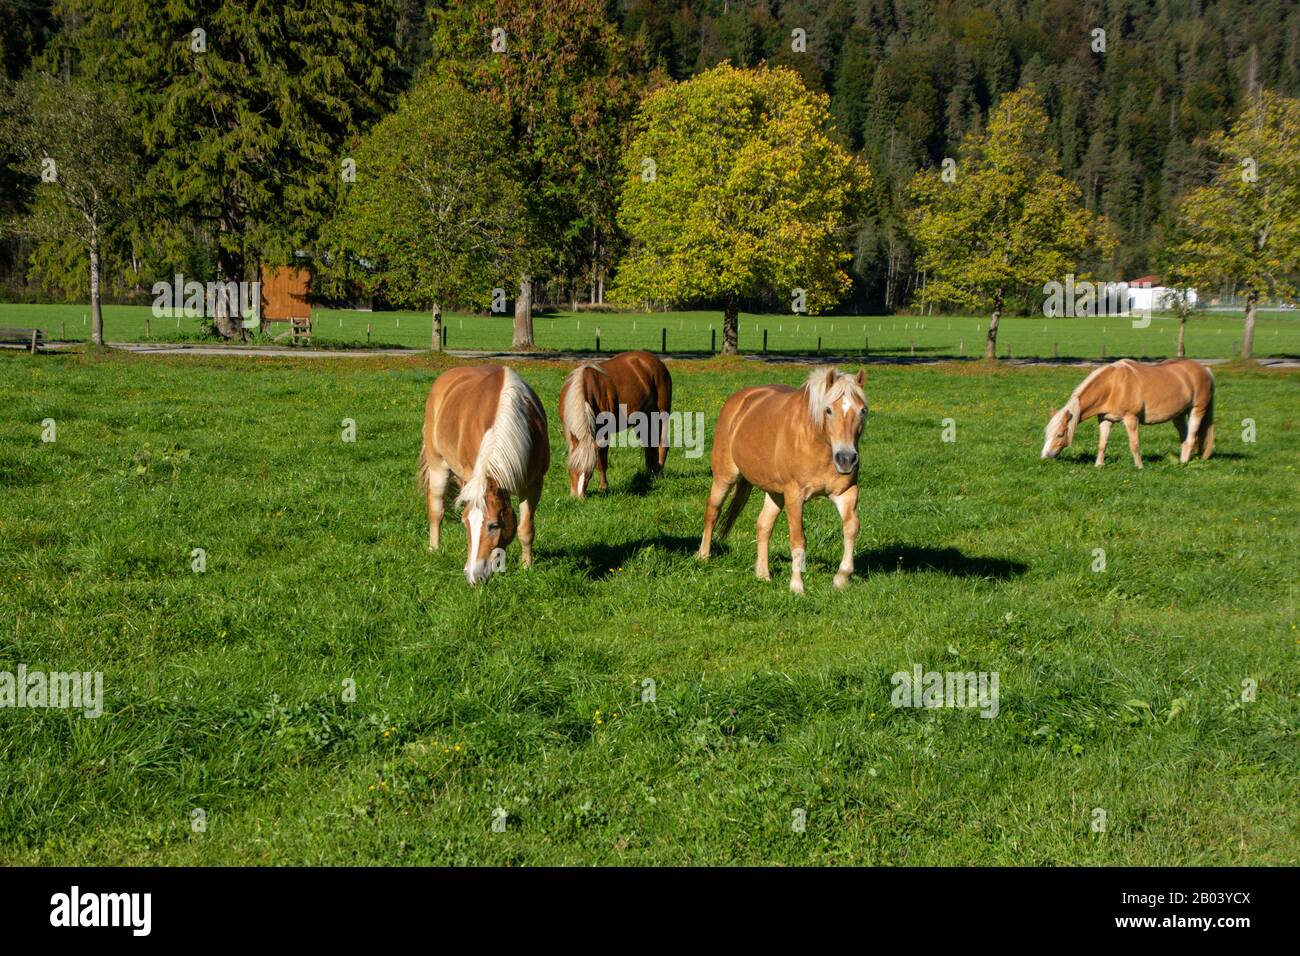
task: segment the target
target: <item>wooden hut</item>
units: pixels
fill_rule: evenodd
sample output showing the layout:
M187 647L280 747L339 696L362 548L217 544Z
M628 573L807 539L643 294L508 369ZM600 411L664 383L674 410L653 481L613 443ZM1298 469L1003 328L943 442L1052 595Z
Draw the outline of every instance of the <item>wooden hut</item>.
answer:
M293 343L301 340L310 341L311 336L312 314L310 299L310 275L307 270L291 266L273 267L263 265L260 272L261 280L261 316L263 329L269 331L270 322L289 322L288 332Z

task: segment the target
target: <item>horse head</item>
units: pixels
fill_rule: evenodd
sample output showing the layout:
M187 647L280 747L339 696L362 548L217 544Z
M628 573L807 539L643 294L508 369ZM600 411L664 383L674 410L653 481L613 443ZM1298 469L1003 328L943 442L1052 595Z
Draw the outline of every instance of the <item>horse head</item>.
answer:
M465 526L469 543L465 573L467 581L472 585L484 582L494 573L505 570L505 550L515 537L517 529L516 518L509 493L488 480L483 496L466 501L461 520Z
M1042 459L1055 458L1058 454L1072 443L1078 422L1078 409L1072 402L1059 410L1054 410L1044 430L1045 439L1041 454Z
M859 460L858 445L868 413L867 401L863 389L866 379L865 369L860 368L856 376L841 373L834 367L814 370L808 379L809 411L815 424L830 447L834 466L838 473L848 475L856 470Z

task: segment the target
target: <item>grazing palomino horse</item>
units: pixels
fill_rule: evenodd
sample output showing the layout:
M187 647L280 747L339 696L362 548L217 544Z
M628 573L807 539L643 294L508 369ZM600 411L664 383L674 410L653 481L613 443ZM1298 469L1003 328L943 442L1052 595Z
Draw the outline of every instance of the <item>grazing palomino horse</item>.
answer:
M860 524L855 511L858 497L858 443L868 413L863 388L867 374L861 368L855 378L830 367L816 368L801 388L778 385L750 387L733 394L724 405L715 430L712 457L713 482L707 503L705 524L698 558L708 559L714 526L726 496L735 486L735 493L720 526L720 539L725 537L743 508L754 485L767 493L757 521L757 578L769 581L768 554L769 537L783 507L790 526L792 570L790 590L803 594L802 573L806 565L802 513L805 501L827 495L837 507L843 523L844 554L834 581L836 588L846 587L853 572L854 545Z
M1092 417L1099 418L1099 439L1095 466L1102 467L1110 429L1114 422L1123 421L1135 466L1140 469L1143 465L1139 450L1139 425L1173 421L1181 441L1180 462L1187 463L1198 446L1202 459L1210 458L1214 445L1214 378L1205 367L1192 360L1177 359L1155 364L1145 364L1123 359L1093 371L1074 391L1064 407L1054 412L1046 428L1041 458L1053 458L1072 443L1078 423Z
M536 393L512 370L498 364L454 368L440 375L431 388L426 405L420 461L421 482L426 492L429 523L429 550L437 550L449 477L454 474L462 486L455 503L463 506L462 519L467 531L468 551L464 574L471 585L486 581L494 571L504 570L505 549L518 533L523 553L522 566L531 567L534 518L550 459L546 417ZM518 522L511 504L512 494L520 498Z
M646 423L637 428L639 441L644 447L646 468L654 475L663 469L668 453L668 415L671 411L672 380L664 364L650 352L637 350L621 353L601 363L586 363L576 368L566 377L560 392L559 410L568 451L568 466L571 496L583 498L594 469L599 471L600 490L608 491L606 476L609 437L626 426L628 418ZM605 421L604 428L597 419L598 415Z

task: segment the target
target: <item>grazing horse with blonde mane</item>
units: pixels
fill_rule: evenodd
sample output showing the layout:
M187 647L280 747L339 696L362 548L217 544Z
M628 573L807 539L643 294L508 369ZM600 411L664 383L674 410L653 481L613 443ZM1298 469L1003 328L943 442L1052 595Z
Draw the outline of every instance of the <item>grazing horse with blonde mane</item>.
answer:
M713 484L707 502L705 523L698 558L708 559L714 526L729 491L736 490L721 524L719 538L724 538L741 512L754 485L766 493L757 522L756 577L769 581L768 543L778 515L784 507L790 528L792 571L790 590L803 594L802 573L806 568L802 512L805 501L828 495L839 512L843 526L843 556L834 581L836 588L846 588L853 572L854 545L860 524L857 515L859 453L857 447L867 416L864 369L854 378L830 366L813 370L801 388L778 385L751 387L734 393L724 404L715 430L712 457Z
M663 469L668 455L668 421L672 400L672 380L663 362L649 352L640 350L621 353L601 363L585 363L575 368L566 378L560 391L559 410L568 451L568 466L571 496L583 498L594 470L599 470L600 491L608 491L606 476L609 437L631 424L636 428L638 441L644 446L646 468L654 475Z
M1143 466L1139 448L1139 425L1172 421L1181 437L1180 462L1187 463L1198 448L1202 459L1210 458L1214 445L1214 380L1207 368L1192 360L1176 359L1154 364L1144 364L1128 359L1122 359L1093 371L1074 391L1063 408L1054 411L1046 427L1042 458L1053 458L1072 443L1079 422L1094 417L1099 418L1099 439L1095 466L1102 467L1110 429L1114 422L1124 422L1135 467Z
M462 486L455 502L463 507L462 519L467 531L468 551L464 574L471 585L486 581L495 571L504 570L505 550L517 533L522 547L522 566L531 567L534 518L550 458L546 416L535 393L512 369L492 364L451 369L438 377L431 388L426 404L419 474L427 496L430 551L437 550L449 478L453 473ZM518 522L512 504L512 494L520 498Z

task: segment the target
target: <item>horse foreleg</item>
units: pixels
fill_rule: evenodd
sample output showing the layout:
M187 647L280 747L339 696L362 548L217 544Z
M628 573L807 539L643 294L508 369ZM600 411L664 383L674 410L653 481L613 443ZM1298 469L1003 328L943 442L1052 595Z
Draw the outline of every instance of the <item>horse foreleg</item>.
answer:
M522 552L521 566L526 569L530 568L532 564L532 545L534 537L534 521L535 513L541 497L541 488L539 486L528 491L521 497L519 513L518 534Z
M1110 420L1102 419L1099 422L1099 430L1098 449L1095 464L1095 466L1101 468L1104 464L1105 452L1112 424Z
M600 489L603 493L608 491L608 485L606 477L608 454L608 447L605 445L599 445L597 449L596 468L599 474Z
M842 495L831 497L839 513L843 524L844 549L841 562L834 580L835 587L842 589L848 586L854 570L854 548L860 525L856 510L859 491L857 485L853 485Z
M781 503L769 493L765 497L756 525L757 557L755 570L757 578L763 581L771 581L769 568L769 543L772 532L782 507Z
M440 538L440 527L445 511L445 495L451 470L444 460L431 458L427 465L426 492L429 527L428 550L435 551L439 548Z
M1144 468L1140 452L1139 439L1139 423L1136 415L1128 415L1123 418L1135 467L1139 469Z
M802 522L803 499L801 489L793 489L792 493L785 494L785 509L790 532L791 558L792 569L791 574L790 589L794 594L804 594L802 574L806 566L806 543Z
M707 501L705 523L700 547L696 556L701 559L707 559L710 555L711 545L714 527L723 502L734 483L715 477Z

